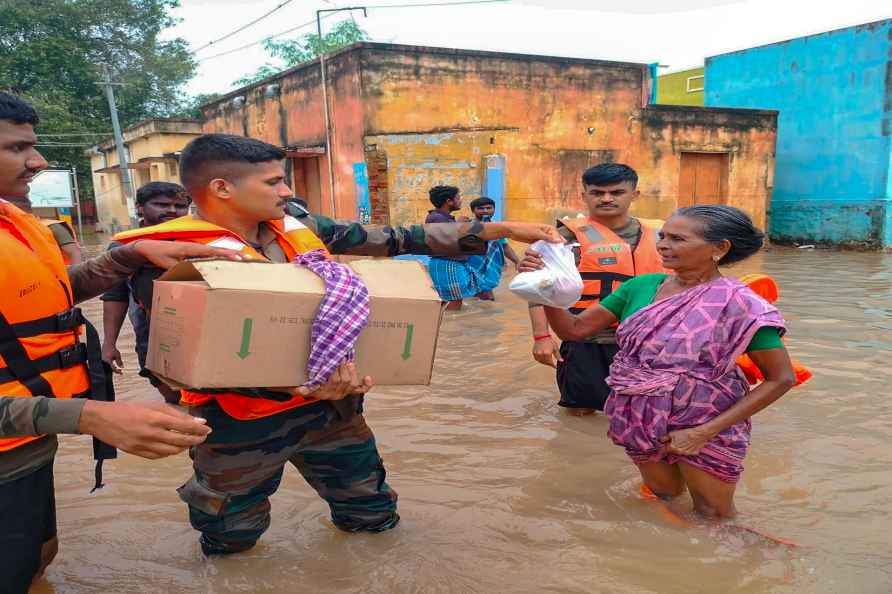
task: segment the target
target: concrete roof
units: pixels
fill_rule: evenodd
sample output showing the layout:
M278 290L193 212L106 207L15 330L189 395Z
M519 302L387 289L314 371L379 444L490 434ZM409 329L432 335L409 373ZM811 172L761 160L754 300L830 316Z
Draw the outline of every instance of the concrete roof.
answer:
M327 55L326 60L331 61L343 55L366 49L375 50L384 52L388 51L461 57L497 58L521 61L543 61L577 65L642 69L648 65L639 63L551 56L449 48L370 42L357 42ZM250 89L259 87L284 78L305 69L319 67L319 58L299 64L269 77L232 91L202 105L202 109L231 99L244 93Z

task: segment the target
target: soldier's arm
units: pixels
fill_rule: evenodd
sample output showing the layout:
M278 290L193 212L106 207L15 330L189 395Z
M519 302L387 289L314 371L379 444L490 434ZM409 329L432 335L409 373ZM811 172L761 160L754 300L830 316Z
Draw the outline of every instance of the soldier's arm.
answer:
M529 243L539 240L559 241L559 237L552 226L521 223L482 223L478 221L467 222L418 224L406 226L366 225L338 221L319 215L307 215L300 220L313 230L333 254L376 256L390 257L404 254L450 256L485 254L487 241L506 238Z
M165 269L169 268L179 261L190 258L226 258L239 261L243 257L236 251L212 247L200 244L147 240L140 240L130 244L110 250L97 257L68 268L69 275L74 295L74 301L78 302L95 297L125 280L145 264Z
M69 433L78 433L82 409L86 401L82 399L57 399L40 396L30 397L22 397L2 396L0 400L0 437L14 437Z
M78 303L100 295L125 281L145 263L145 259L128 246L124 246L107 251L96 257L68 267L68 272L72 287L74 303Z

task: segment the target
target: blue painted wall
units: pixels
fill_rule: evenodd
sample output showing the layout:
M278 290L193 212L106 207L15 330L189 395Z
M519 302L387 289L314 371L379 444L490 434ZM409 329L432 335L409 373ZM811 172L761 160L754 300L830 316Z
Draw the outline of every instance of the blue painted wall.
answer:
M892 247L892 83L892 19L708 58L706 62L706 106L763 108L779 110L775 181L770 214L770 235L776 239L808 241L863 242Z

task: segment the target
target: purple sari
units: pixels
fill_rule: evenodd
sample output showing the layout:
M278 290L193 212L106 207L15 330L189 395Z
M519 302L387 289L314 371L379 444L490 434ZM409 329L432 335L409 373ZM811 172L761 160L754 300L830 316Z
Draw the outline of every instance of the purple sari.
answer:
M749 442L751 424L749 418L720 432L695 457L664 453L660 438L672 431L701 425L728 409L749 392L748 382L736 366L736 359L745 352L757 330L766 326L784 330L784 321L776 309L737 280L722 277L653 303L627 318L618 328L617 339L620 350L613 362L607 382L612 391L605 408L610 423L608 434L615 444L623 446L635 463L662 461L672 464L682 460L727 482L737 482Z

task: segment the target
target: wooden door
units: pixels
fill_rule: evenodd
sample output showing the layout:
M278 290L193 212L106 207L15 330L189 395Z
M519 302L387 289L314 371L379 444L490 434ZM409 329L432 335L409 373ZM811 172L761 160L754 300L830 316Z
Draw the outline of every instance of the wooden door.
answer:
M322 213L322 194L320 168L320 157L299 157L293 159L293 177L292 188L296 196L303 199L307 202L310 212L319 214Z
M727 203L728 153L706 153L684 152L681 155L681 167L677 207L683 207L701 204L723 204Z

